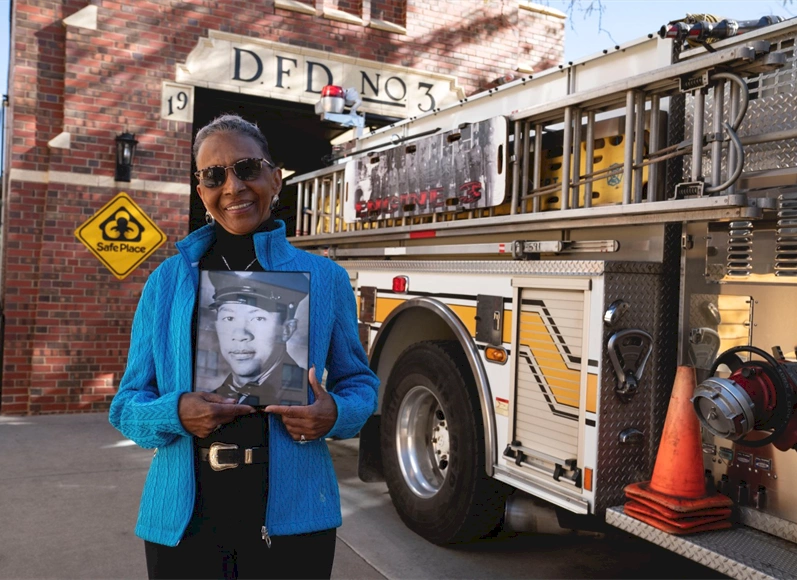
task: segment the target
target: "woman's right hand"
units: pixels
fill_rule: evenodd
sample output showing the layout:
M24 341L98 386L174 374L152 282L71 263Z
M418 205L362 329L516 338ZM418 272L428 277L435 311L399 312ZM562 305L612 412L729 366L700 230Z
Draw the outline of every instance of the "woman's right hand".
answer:
M231 422L239 416L255 413L256 409L248 405L236 404L235 399L227 398L215 393L203 392L189 392L180 396L178 407L178 415L183 426L187 431L200 438L206 437L221 425Z

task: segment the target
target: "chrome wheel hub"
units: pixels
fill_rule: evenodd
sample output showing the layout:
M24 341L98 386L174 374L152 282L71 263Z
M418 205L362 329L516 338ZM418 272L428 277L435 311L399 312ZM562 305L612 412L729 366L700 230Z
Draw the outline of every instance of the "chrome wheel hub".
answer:
M414 387L407 393L400 406L396 431L396 448L402 474L406 483L413 493L422 498L431 498L440 490L445 479L450 459L449 437L447 420L441 405L433 393L427 387L418 385Z

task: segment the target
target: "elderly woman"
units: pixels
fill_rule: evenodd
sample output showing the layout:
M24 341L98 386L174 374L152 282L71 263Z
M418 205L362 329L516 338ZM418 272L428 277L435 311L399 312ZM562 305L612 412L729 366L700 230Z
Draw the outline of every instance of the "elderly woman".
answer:
M147 279L134 320L127 367L110 410L110 423L140 446L156 450L143 491L136 532L144 540L149 578L329 578L334 557L335 530L341 523L339 491L325 437L352 438L376 408L378 380L369 367L358 337L354 300L347 272L330 260L295 249L286 240L284 224L270 216L282 184L281 172L273 163L266 140L258 127L235 115L224 115L198 131L194 146L199 192L211 223L177 243L178 254L164 261ZM308 406L268 406L262 412L215 393L192 391L193 357L199 270L310 272L309 378L311 389ZM320 386L317 378L325 368L327 391Z

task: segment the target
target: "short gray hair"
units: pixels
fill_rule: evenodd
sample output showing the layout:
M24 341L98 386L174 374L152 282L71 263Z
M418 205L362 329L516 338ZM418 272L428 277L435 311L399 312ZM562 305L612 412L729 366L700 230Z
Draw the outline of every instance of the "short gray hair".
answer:
M198 131L196 135L193 147L193 155L195 159L201 146L207 138L214 134L221 133L238 133L252 138L261 148L265 158L273 162L270 152L267 140L257 125L246 120L238 115L232 114L226 114L216 118Z

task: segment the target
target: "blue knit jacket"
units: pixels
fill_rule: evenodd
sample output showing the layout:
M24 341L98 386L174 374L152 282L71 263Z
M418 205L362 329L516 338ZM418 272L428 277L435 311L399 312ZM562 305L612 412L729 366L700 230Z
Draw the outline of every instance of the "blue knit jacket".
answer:
M181 394L192 390L193 363L192 324L198 285L198 263L215 239L214 227L207 225L176 244L180 254L167 259L148 277L134 318L127 367L110 408L110 423L128 438L145 448L157 448L143 490L136 532L142 539L169 546L177 546L190 520L195 499L194 440L178 418L178 401ZM300 271L311 272L309 362L316 367L319 379L327 369L327 388L337 406L338 418L327 436L346 438L354 436L376 408L378 379L370 369L358 337L355 302L347 271L328 259L295 249L286 240L284 223L279 222L279 229L254 234L255 253L265 271ZM340 497L329 450L323 438L301 446L293 441L276 415L269 416L269 485L265 524L270 535L291 535L341 526Z

